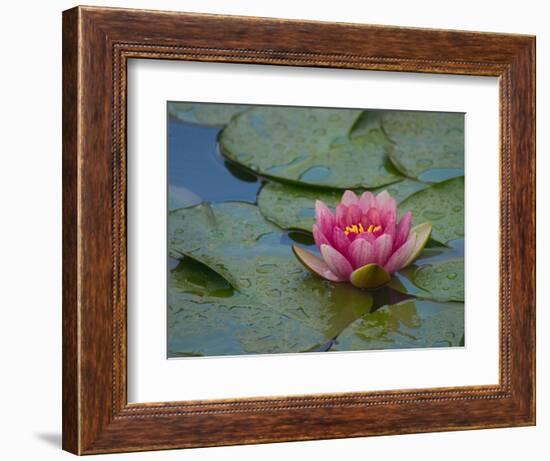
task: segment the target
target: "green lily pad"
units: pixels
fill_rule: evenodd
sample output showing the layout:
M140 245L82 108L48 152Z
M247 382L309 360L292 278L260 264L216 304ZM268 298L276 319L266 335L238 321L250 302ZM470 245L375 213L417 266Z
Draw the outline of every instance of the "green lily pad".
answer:
M245 105L210 103L170 102L168 105L168 113L182 121L204 125L222 127L229 123L233 117L247 110L249 106Z
M341 199L342 195L342 190L335 190L305 187L275 182L270 181L261 188L258 198L258 205L265 218L285 229L296 229L311 232L315 214L315 203L317 199L322 201L334 209ZM423 183L409 179L405 179L396 183L371 191L377 193L386 190L395 198L398 203L417 191L429 186Z
M411 195L418 191L422 190L429 186L428 184L424 183L411 179L406 178L398 182L385 186L377 188L371 190L373 193L377 194L385 190L395 199L398 204L402 202Z
M211 205L205 202L192 207L175 210L169 213L168 225L169 241L169 253L171 257L178 259L184 256L189 256L199 261L218 273L238 289L248 288L249 281L238 276L239 271L234 271L234 266L239 266L242 262L244 253L252 250L263 255L271 255L274 251L282 252L283 246L279 245L281 233L277 227L258 216L257 207L243 203L236 202L216 205ZM265 248L265 253L260 251Z
M389 156L396 167L403 174L410 177L417 177L429 169L455 169L464 168L464 115L460 113L440 113L405 111L385 111L382 116L382 126L384 131L394 144L388 151Z
M258 196L258 205L265 218L282 228L287 229L296 229L311 232L313 223L315 222L315 201L320 200L324 202L333 209L341 199L342 195L342 191L338 190L319 189L309 188L275 182L270 181L263 186Z
M391 111L377 110L367 110L369 109L363 111L356 121L353 126L350 133L351 137L358 137L363 136L372 132L381 132L385 139L385 146L390 147L393 143L385 133L382 127L382 116L387 113L392 113Z
M284 181L297 182L314 186L341 188L372 188L396 182L402 178L388 160L385 153L387 140L382 132L373 132L363 136L351 138L350 131L362 112L358 110L274 107L256 107L235 117L221 133L220 144L224 154L230 159L262 175Z
M411 299L392 305L385 306L372 313L367 313L344 330L339 336L333 349L342 351L357 350L420 348L433 347L452 347L464 345L461 342L464 335L464 305L460 303L441 303L424 300L415 300Z
M409 266L395 275L389 283L389 285L392 289L421 298L442 301L464 301L464 259L451 259L449 260L437 261L427 264Z
M278 227L265 220L256 206L236 201L213 205L203 204L198 206L176 210L169 214L169 250L172 257L180 258L187 256L207 266L228 281L240 297L248 298L250 306L260 306L300 323L320 333L327 342L338 335L347 325L370 309L372 305L372 297L368 292L356 289L350 284L334 284L308 272L295 257L289 245L280 243L283 233ZM285 352L298 352L298 350L288 350Z
M401 214L411 210L415 223L428 222L432 223L432 231L431 238L439 242L444 244L452 240L464 237L464 177L455 178L432 185L415 193L410 196L400 204L399 210Z
M430 265L424 265L417 269L414 275L414 283L419 287L429 292L436 299L445 299L457 301L464 301L464 263L463 259L457 259Z
M169 272L168 307L168 356L175 357L234 355L256 353L266 354L293 351L305 351L321 347L326 340L322 334L304 324L265 306L259 306L248 297L234 290L228 282L216 273L194 260L186 258L173 270Z

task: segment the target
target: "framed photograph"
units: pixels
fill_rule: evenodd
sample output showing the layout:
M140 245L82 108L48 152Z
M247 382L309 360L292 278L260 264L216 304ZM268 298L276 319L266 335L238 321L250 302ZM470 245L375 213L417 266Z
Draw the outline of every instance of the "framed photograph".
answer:
M535 420L535 41L531 36L87 7L79 7L63 12L63 449L76 454L85 454L532 425Z

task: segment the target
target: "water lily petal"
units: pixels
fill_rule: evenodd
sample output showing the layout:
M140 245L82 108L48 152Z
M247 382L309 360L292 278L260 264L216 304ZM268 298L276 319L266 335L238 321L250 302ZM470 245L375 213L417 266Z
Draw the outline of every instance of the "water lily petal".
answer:
M415 246L417 238L416 234L412 233L406 242L397 249L391 256L387 262L384 267L387 272L392 273L403 268L407 266L408 261L414 251Z
M416 260L424 248L431 234L432 228L431 223L423 223L411 229L411 234L416 235L416 240L414 248L409 257L402 267L406 267Z
M292 244L293 251L297 258L307 269L320 276L330 281L335 282L341 282L348 279L341 278L339 277L331 271L326 263L320 258L308 251L302 248Z
M349 261L339 252L334 248L328 245L321 245L320 250L324 260L328 266L331 271L340 278L348 279L353 269Z
M412 216L411 212L406 212L402 217L399 222L397 226L396 233L396 244L395 242L396 247L400 247L407 239L409 236L412 223Z
M359 238L352 242L349 248L349 256L353 266L357 268L368 264L374 262L374 258L375 254L373 245L367 240L363 238Z
M326 244L330 244L330 242L328 238L324 235L317 224L313 224L313 236L316 244L319 249L321 245Z
M364 191L359 200L359 205L364 214L365 213L372 207L376 205L376 200L375 195L368 191Z
M381 192L376 196L376 201L377 207L381 213L388 211L392 211L396 212L397 208L397 204L394 198L385 190Z
M361 208L357 205L350 205L348 208L348 216L351 223L352 224L356 224L360 222L361 221L362 213Z
M347 205L339 204L336 207L336 225L342 228L342 229L353 224L349 218L348 209Z
M396 225L397 214L396 210L386 210L386 211L382 213L381 217L382 225L385 229L392 225Z
M332 233L332 246L338 250L342 255L347 256L348 254L348 249L350 245L350 241L343 230L339 227L335 226Z
M356 237L356 241L358 239L363 239L367 241L372 244L373 244L377 237L374 233L365 232L365 233L360 234Z
M350 190L346 190L343 195L341 201L341 203L347 206L354 205L358 205L359 199L355 193L356 192L354 192Z
M359 288L365 288L370 289L379 287L390 281L391 277L389 273L382 267L376 264L368 264L355 270L350 276L350 280L353 285Z
M393 249L397 248L395 244L396 240L396 226L395 222L393 222L383 228L383 233L390 235L392 238L393 245ZM376 232L375 234L377 236L378 236Z
M367 226L371 224L376 226L377 225L381 225L381 221L380 214L379 210L376 208L370 208L366 214L367 222Z
M316 222L320 229L323 234L328 235L332 230L335 224L335 220L334 216L329 208L326 204L319 200L317 200L315 204L315 214Z
M387 234L383 234L375 240L374 244L375 260L376 263L382 266L384 266L391 254L393 245L393 240L391 235Z

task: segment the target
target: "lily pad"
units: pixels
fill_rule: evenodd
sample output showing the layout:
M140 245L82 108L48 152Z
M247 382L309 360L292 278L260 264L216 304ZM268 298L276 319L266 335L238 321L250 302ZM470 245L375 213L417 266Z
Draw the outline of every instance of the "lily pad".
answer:
M260 306L303 324L322 334L327 341L336 336L350 323L372 307L372 297L367 291L359 290L348 284L335 284L309 273L294 256L289 245L280 243L284 234L279 228L265 220L256 206L244 203L228 202L214 205L202 204L195 207L176 210L169 214L169 249L172 257L188 256L212 269L229 282L239 295L248 298L251 306Z
M350 133L351 137L356 137L363 136L372 132L380 132L385 139L385 144L389 147L392 143L391 141L384 132L382 128L382 116L389 111L379 110L363 110L361 114L356 121L353 126Z
M453 169L464 168L464 115L460 113L444 113L401 111L387 111L382 114L382 128L394 145L387 151L396 168L403 174L410 177L417 177L427 170L432 168L443 169Z
M338 190L304 187L270 181L261 188L258 198L258 204L263 215L270 221L285 229L296 229L311 232L315 214L314 206L317 199L322 201L334 209L341 199L342 191ZM398 203L417 191L429 186L423 183L408 179L405 179L393 184L372 191L376 193L386 190L395 198Z
M372 313L366 314L354 322L340 334L333 349L347 351L352 350L393 349L460 346L464 333L464 305L460 303L440 303L431 301L410 299L397 304L385 306Z
M387 158L385 153L387 140L382 132L373 132L363 136L351 138L350 131L361 114L360 110L272 107L257 107L243 113L233 119L221 133L220 144L224 154L230 159L262 175L284 181L297 182L314 186L341 188L372 188L396 182L402 178Z
M168 113L182 121L204 125L222 127L229 123L233 117L247 110L250 106L244 105L213 103L199 103L177 102L170 102L168 105Z
M173 357L181 357L248 354L253 353L278 353L291 351L298 352L322 347L325 340L323 334L275 310L254 304L250 298L234 290L228 282L216 273L201 264L187 258L169 273L168 308L168 356Z
M464 301L464 259L451 259L426 264L409 266L395 275L390 282L389 285L392 289L421 298L442 301Z
M434 299L445 299L457 301L464 301L464 263L463 259L456 259L432 265L424 265L415 271L414 278L414 283L422 289L429 292Z
M402 202L411 195L416 192L426 188L430 185L428 184L411 179L407 178L395 183L377 188L371 190L371 192L377 194L385 190L395 199L398 204Z
M432 185L415 193L410 196L400 204L399 210L401 214L407 211L411 211L415 222L419 223L424 222L431 222L433 227L431 238L439 242L444 244L451 240L458 239L464 237L464 177L455 178Z
M281 234L277 227L258 216L257 207L243 203L235 202L225 204L213 205L205 202L193 207L175 210L169 213L168 225L169 241L169 253L171 257L178 259L184 256L189 256L199 261L218 273L232 284L236 289L248 288L249 280L241 280L238 276L239 271L233 271L233 266L239 266L244 259L242 255L252 250L267 255L277 251L282 252L283 245L279 245ZM262 253L262 249L267 250Z

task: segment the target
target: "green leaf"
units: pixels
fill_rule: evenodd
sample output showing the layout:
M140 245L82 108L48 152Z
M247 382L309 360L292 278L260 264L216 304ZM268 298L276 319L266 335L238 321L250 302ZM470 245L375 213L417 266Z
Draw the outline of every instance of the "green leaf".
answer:
M198 206L176 210L169 214L169 251L171 256L181 258L184 254L207 266L225 279L235 290L233 297L225 301L229 307L234 299L241 305L255 306L286 318L320 334L325 342L337 336L347 325L370 309L372 305L372 296L367 292L356 288L349 284L334 284L308 272L295 257L289 245L279 243L284 234L279 228L265 220L256 206L244 203L228 202L214 205L202 204ZM298 352L302 350L280 343L277 350L287 352ZM185 310L192 304L182 303L174 307ZM180 341L178 350L187 350ZM198 331L202 328L200 323L194 326ZM207 318L214 313L206 313Z
M451 260L436 261L426 264L410 266L394 275L389 285L392 289L421 298L442 301L464 301L464 259L449 259Z
M431 238L441 243L446 243L452 240L464 237L464 177L459 177L432 185L411 195L400 204L399 210L401 214L411 210L415 222L430 222L432 225L432 231Z
M296 229L311 232L315 214L314 206L317 199L322 201L334 209L341 199L342 195L342 190L335 190L305 187L269 181L263 186L258 197L258 205L263 215L270 221L285 229ZM396 183L373 190L372 192L378 193L385 189L396 199L398 203L416 191L429 186L411 179L405 179Z
M315 200L321 200L333 209L340 200L342 196L342 191L338 190L326 190L309 188L275 182L270 181L263 186L258 196L258 205L265 218L282 228L304 230L310 232L312 231L312 226L315 220Z
M276 256L284 253L284 246L280 245L281 231L274 225L261 218L256 207L245 203L233 202L224 204L214 205L205 202L192 207L175 210L169 213L168 225L169 241L169 255L176 259L186 256L194 258L220 274L237 289L248 288L249 280L239 277L239 267L242 263L244 254L250 251L256 256Z
M222 127L229 123L233 117L249 108L249 106L245 105L209 103L168 102L168 114L182 121L204 125Z
M414 283L423 290L428 291L433 299L443 299L457 301L464 301L464 259L457 259L429 265L424 265L415 271L414 276Z
M334 350L346 351L353 350L393 349L460 346L464 333L464 305L460 303L440 303L424 300L415 300L411 299L396 304L385 306L372 313L367 313L347 327L337 339Z
M385 152L388 140L381 131L374 131L362 136L351 138L350 131L361 114L360 110L274 107L256 107L235 117L222 132L220 142L224 154L230 159L262 175L284 181L296 182L314 186L340 188L372 188L396 182L402 178L388 161Z
M387 145L391 144L390 140L385 135L382 130L381 125L382 116L385 111L375 110L364 110L361 114L357 119L352 127L350 135L353 137L357 137L366 135L373 131L377 132L379 131L383 134L386 139L386 143Z
M418 181L406 178L405 179L387 186L379 187L370 191L377 194L385 190L395 199L398 204L402 202L411 195L429 186L427 184Z
M385 111L382 116L382 126L384 131L394 144L388 151L389 156L396 167L403 174L410 177L418 177L429 169L464 169L464 114L458 113L440 113L405 111Z
M256 353L278 353L291 351L295 352L318 348L326 341L322 333L308 327L305 323L294 320L275 310L260 306L249 298L234 290L228 282L216 273L192 259L186 258L173 270L169 272L168 307L168 353L170 357L233 355Z
M371 289L379 287L389 282L391 277L389 273L385 271L382 267L377 264L368 264L357 269L352 273L350 278L353 285L359 288Z

